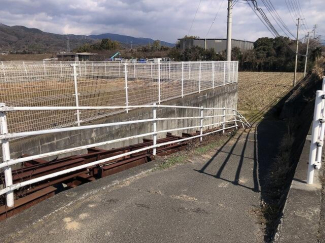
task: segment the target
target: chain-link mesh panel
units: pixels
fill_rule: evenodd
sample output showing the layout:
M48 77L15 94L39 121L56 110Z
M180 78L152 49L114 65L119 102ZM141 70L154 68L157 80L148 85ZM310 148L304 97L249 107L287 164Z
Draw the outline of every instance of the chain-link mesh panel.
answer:
M99 62L69 62L56 61L52 62L0 62L0 102L10 106L115 106L142 105L176 98L222 85L237 82L238 76L238 62L177 62L143 63ZM74 125L78 124L77 111L47 111L10 113L8 117L9 132L19 132ZM79 122L88 122L121 111L113 110L81 110Z

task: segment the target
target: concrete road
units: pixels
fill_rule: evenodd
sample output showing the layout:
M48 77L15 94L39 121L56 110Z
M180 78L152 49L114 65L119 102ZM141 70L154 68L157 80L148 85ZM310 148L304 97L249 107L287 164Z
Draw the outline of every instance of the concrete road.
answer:
M231 243L250 242L263 242L263 232L259 222L258 210L260 202L255 130L248 132L240 131L222 147L216 148L210 153L200 156L194 156L188 159L187 163L177 165L165 170L151 170L152 165L148 164L126 172L96 181L62 193L14 217L0 223L1 242L109 242L143 242L147 243L170 242L196 242L227 242Z

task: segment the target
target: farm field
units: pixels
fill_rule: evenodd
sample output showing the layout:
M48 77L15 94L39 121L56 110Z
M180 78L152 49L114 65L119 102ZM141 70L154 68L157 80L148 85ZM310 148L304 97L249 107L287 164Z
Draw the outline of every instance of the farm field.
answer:
M242 114L246 116L250 119L257 113L265 113L270 107L278 102L292 87L293 77L294 77L293 73L273 72L239 72L238 91L238 109ZM297 80L301 80L303 73L298 73L298 77Z

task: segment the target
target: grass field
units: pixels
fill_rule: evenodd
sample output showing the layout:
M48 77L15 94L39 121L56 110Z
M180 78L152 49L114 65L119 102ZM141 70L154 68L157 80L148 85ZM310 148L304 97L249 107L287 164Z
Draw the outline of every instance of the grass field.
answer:
M76 106L74 84L72 75L63 75L63 77L48 78L42 79L32 79L28 76L22 76L20 81L16 82L5 82L1 83L0 96L0 102L4 102L8 105L13 106ZM277 73L239 72L239 81L238 108L244 115L252 116L257 112L267 108L273 103L282 98L284 94L292 88L293 73ZM79 76L78 81L79 106L122 106L126 105L126 91L124 78L105 78L98 76ZM37 112L20 112L19 115L15 114L10 114L8 118L9 129L13 132L44 129L60 126L73 125L76 121L76 116L75 111L52 111L50 112L41 111ZM158 84L156 79L128 79L128 105L140 105L152 103L158 101ZM161 80L161 100L165 100L181 96L181 81L177 75L170 80ZM81 112L81 120L88 121L110 114L113 111L89 110ZM184 80L184 95L194 92L198 92L198 80ZM201 89L212 88L211 77L207 76L204 80L201 80ZM223 79L219 77L216 81L216 85L219 85ZM299 77L303 76L299 73Z
M249 119L253 117L257 113L262 112L266 112L272 105L277 103L284 95L292 89L293 77L293 73L289 73L261 72L240 72L238 84L239 84L238 91L238 110ZM303 73L298 73L298 81L303 77Z

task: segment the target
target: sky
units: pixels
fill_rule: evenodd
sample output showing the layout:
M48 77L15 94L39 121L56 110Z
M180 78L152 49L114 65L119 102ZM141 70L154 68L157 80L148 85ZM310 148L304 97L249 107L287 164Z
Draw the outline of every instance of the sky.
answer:
M177 39L187 35L192 35L204 38L226 38L227 20L227 0L130 0L11 0L0 0L1 5L0 12L0 23L12 26L17 25L40 29L43 31L60 34L76 34L83 35L109 33L121 34L139 37L147 37L175 43ZM317 23L317 35L322 35L325 40L325 15L321 13L324 11L324 0L263 0L271 1L277 12L292 33L296 36L296 26L295 19L299 17L304 18L304 24L301 28L300 39ZM261 22L244 0L240 0L233 8L233 38L254 41L260 37L272 37L272 35ZM262 8L281 35L283 34L263 5L261 0L257 0L258 4ZM286 3L291 4L300 4L301 12L289 11ZM214 19L216 19L210 30L209 29Z

